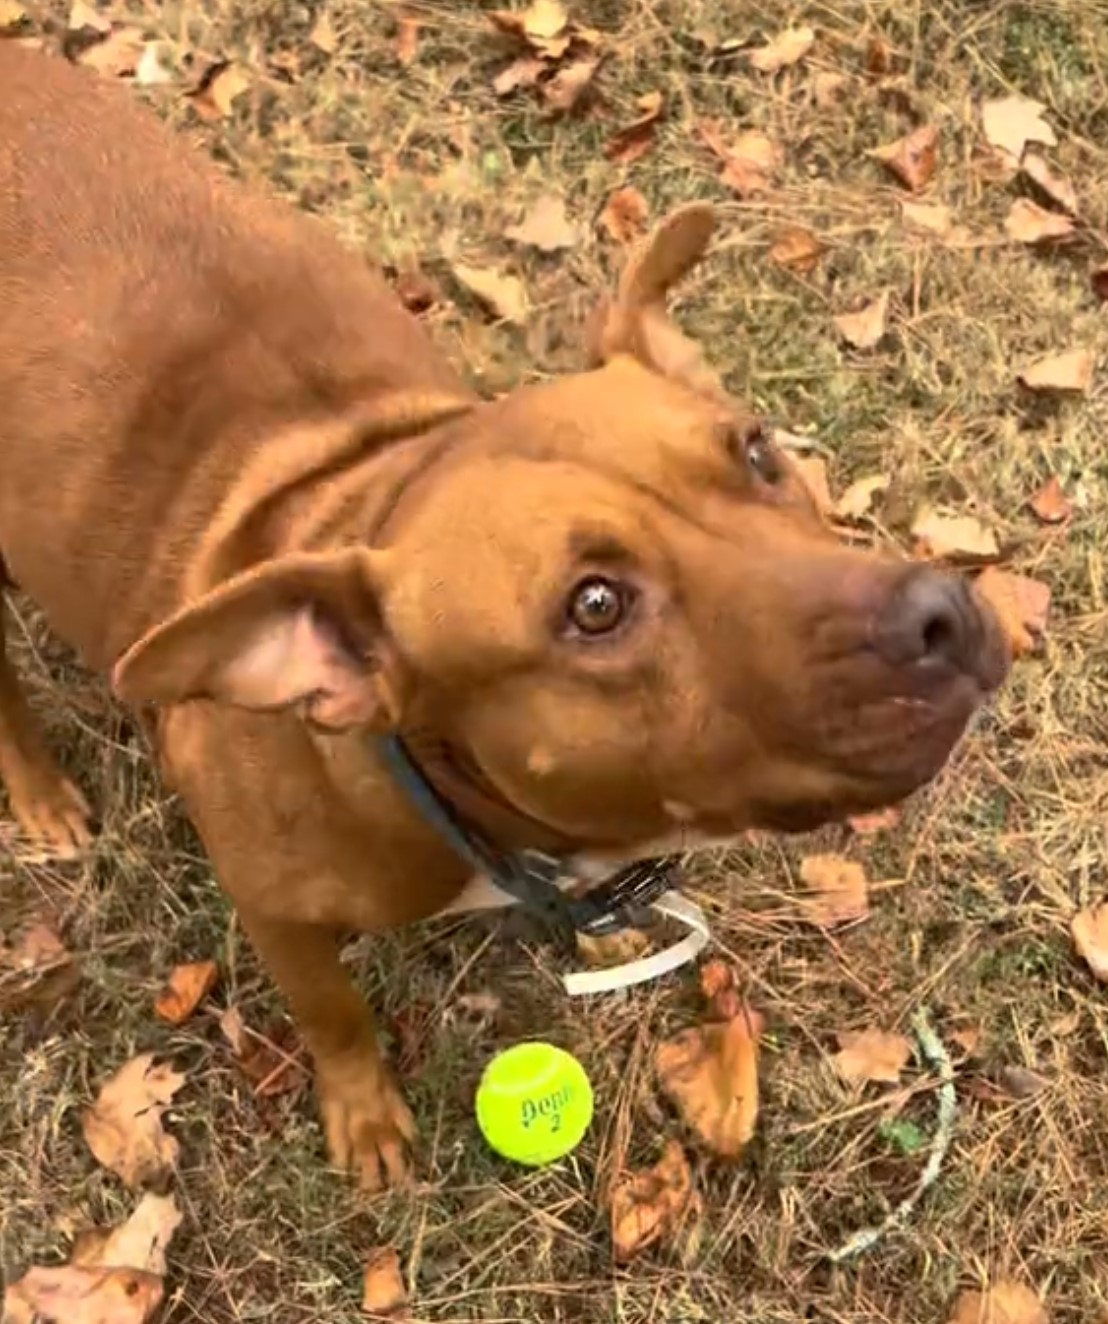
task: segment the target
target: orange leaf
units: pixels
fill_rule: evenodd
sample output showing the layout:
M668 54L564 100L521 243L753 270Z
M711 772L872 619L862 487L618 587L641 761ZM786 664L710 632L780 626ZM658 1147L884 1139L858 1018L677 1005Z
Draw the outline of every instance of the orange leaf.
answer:
M995 559L1000 555L995 533L971 516L946 516L926 507L917 514L910 532L917 542L917 550L922 554L933 558L976 562Z
M1078 208L1076 191L1070 181L1063 176L1054 172L1044 157L1037 153L1028 152L1022 162L1022 170L1042 191L1047 197L1070 213L1076 213Z
M1016 242L1030 244L1052 241L1069 237L1074 233L1074 223L1069 217L1044 209L1029 199L1021 198L1014 201L1004 222L1005 232Z
M862 865L834 854L824 854L807 857L800 864L800 879L813 893L803 899L804 908L810 920L821 927L827 928L868 917L869 912L868 899L868 881Z
M1017 380L1026 388L1037 391L1067 391L1086 393L1091 387L1095 358L1092 350L1080 349L1049 356L1035 362L1018 375Z
M637 161L649 151L654 141L657 123L663 113L664 97L662 92L654 91L638 98L637 103L641 114L630 124L616 133L605 146L604 154L609 160L626 165Z
M614 1258L624 1264L641 1252L672 1234L685 1215L694 1210L692 1177L685 1151L676 1140L670 1140L661 1158L652 1168L624 1177L613 1189L611 1209L611 1230Z
M832 1059L840 1075L849 1083L858 1084L873 1082L896 1084L911 1055L911 1045L904 1036L871 1028L860 1032L841 1032L836 1036L841 1050Z
M1071 931L1077 952L1086 962L1097 979L1108 983L1108 901L1097 905L1086 907L1075 914L1071 922Z
M1049 1316L1040 1299L1031 1289L1022 1284L1009 1280L1000 1280L983 1292L965 1291L958 1298L948 1324L1049 1324Z
M663 1089L675 1104L686 1123L715 1154L737 1159L754 1133L758 1110L757 1045L764 1021L758 1012L744 1009L728 1022L708 1024L686 1030L657 1046L654 1063Z
M228 118L232 115L235 101L250 88L250 79L239 66L228 63L215 66L206 74L199 87L190 97L193 106L203 119L211 121Z
M984 102L981 108L983 132L990 144L1011 155L1018 163L1029 141L1053 146L1057 144L1056 134L1041 116L1047 107L1042 103L1017 94Z
M834 513L837 518L847 520L859 520L869 513L877 496L888 488L890 480L886 475L877 474L861 477L849 485L840 497L834 508Z
M218 977L218 966L213 960L179 964L171 973L166 986L158 996L155 1003L155 1011L158 1016L174 1025L179 1025L189 1018L214 987Z
M990 567L979 576L974 585L974 591L992 607L1010 644L1013 654L1018 657L1033 651L1036 638L1044 632L1051 599L1051 589L1045 584L1032 578Z
M407 1291L404 1283L399 1255L396 1249L390 1246L383 1246L372 1249L367 1258L364 1279L362 1309L364 1313L379 1316L397 1316L407 1305Z
M646 231L649 221L649 206L640 191L633 187L628 186L617 190L610 195L599 218L599 223L618 244L630 244Z
M886 330L889 296L888 291L883 291L878 297L868 302L856 311L834 317L834 324L842 337L851 345L860 349L873 349L884 336Z
M144 1053L127 1062L102 1088L95 1103L82 1115L82 1128L85 1139L97 1160L133 1188L163 1178L175 1165L179 1151L179 1142L162 1128L162 1118L173 1097L185 1082L185 1076L172 1070L167 1064L154 1065L154 1053Z
M1065 493L1057 476L1051 476L1030 500L1029 504L1036 517L1045 524L1059 524L1068 519L1072 512L1072 505Z
M932 125L925 125L903 138L889 145L874 149L872 155L881 162L903 183L914 192L922 190L934 175L937 163L938 129Z
M788 225L777 232L769 250L769 258L778 265L801 274L808 274L814 269L825 250L824 246L814 233L802 226Z
M753 51L750 56L750 62L753 68L764 73L774 73L785 67L795 64L806 55L815 42L815 34L812 28L807 26L786 29L763 47Z

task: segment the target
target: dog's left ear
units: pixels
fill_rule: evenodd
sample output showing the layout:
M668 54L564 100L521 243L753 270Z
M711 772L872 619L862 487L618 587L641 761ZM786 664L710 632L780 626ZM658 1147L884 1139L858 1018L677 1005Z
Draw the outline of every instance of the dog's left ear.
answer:
M708 203L691 203L673 211L653 230L629 259L623 271L614 297L605 301L596 312L588 337L589 364L596 366L620 354L633 356L652 370L712 396L726 396L721 379L705 360L702 350L668 317L666 295L703 257L715 228L715 209Z

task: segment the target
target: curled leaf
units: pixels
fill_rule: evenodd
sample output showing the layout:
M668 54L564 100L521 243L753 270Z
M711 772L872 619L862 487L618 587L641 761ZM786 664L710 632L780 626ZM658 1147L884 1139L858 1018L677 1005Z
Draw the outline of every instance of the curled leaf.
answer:
M392 1245L374 1248L368 1255L364 1274L362 1308L364 1313L379 1316L395 1316L406 1307L408 1299L398 1251Z
M889 291L885 291L855 311L834 317L834 324L842 337L851 345L860 349L870 349L875 347L885 335L889 300Z
M910 134L886 146L875 149L871 154L913 192L921 191L933 177L937 164L938 130L934 125L924 125Z
M1034 391L1052 391L1086 393L1091 387L1095 358L1092 350L1080 349L1049 356L1038 360L1020 373L1017 379L1022 386Z
M836 1036L840 1050L832 1059L840 1075L849 1083L860 1084L872 1082L896 1084L911 1055L911 1045L904 1036L872 1028L858 1032L841 1032Z
M218 978L218 966L212 960L177 965L171 973L166 986L155 1001L155 1011L158 1016L172 1024L179 1025L189 1018L214 987Z
M1108 982L1108 901L1081 909L1075 914L1071 922L1071 932L1078 955L1087 963L1094 976L1099 980Z
M1014 201L1004 222L1005 232L1016 242L1027 244L1043 243L1067 238L1074 233L1074 223L1070 217L1046 210L1029 199L1021 198Z
M651 1168L625 1177L614 1187L611 1208L611 1226L614 1258L620 1263L626 1263L643 1251L673 1234L687 1214L694 1209L692 1175L684 1150L676 1140L671 1140L657 1163Z
M1017 657L1033 652L1036 641L1044 632L1051 600L1051 591L1048 585L1030 577L989 567L975 580L974 591L991 606L1008 640L1013 653Z
M1072 505L1065 493L1057 476L1052 475L1032 497L1029 504L1036 517L1045 524L1052 525L1063 523L1072 514Z
M869 915L868 894L868 881L862 865L834 854L823 854L804 858L800 865L800 879L811 893L803 899L804 909L809 919L818 926L828 928L865 918Z
M774 73L799 61L808 53L815 41L815 33L810 26L800 26L785 30L764 46L750 53L750 62L753 68L764 73Z

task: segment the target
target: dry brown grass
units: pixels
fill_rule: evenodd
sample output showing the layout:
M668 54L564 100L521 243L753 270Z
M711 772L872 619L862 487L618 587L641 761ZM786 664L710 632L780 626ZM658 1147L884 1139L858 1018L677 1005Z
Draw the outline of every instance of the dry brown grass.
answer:
M157 787L131 726L25 614L30 682L66 760L103 812L103 834L89 863L63 870L13 855L0 861L5 930L30 913L53 912L85 964L82 983L51 1019L25 1015L0 1022L0 1261L7 1272L59 1254L74 1223L110 1221L125 1201L81 1146L76 1116L98 1080L140 1048L168 1053L191 1073L177 1109L186 1222L172 1250L170 1321L355 1321L362 1255L377 1241L396 1242L410 1267L418 1319L631 1324L729 1320L928 1324L944 1320L957 1285L1008 1272L1042 1287L1060 1324L1108 1314L1108 1019L1103 996L1070 951L1069 915L1104 891L1108 822L1107 391L1102 376L1089 399L1029 406L1014 386L1014 368L1038 353L1079 343L1108 351L1108 320L1089 295L1085 272L1108 230L1108 10L1102 0L798 3L786 17L815 24L820 44L802 71L769 81L703 40L770 36L784 21L781 6L740 0L604 0L586 9L611 40L598 115L551 122L526 95L497 102L488 85L503 59L477 3L427 5L418 62L403 70L394 58L391 15L357 0L334 0L339 49L328 58L307 43L316 7L245 0L121 0L116 8L183 53L242 59L254 82L227 124L199 129L176 90L154 93L155 103L238 172L325 214L349 240L398 266L417 259L455 297L445 259L506 262L527 279L537 311L522 331L487 326L460 296L431 315L441 344L487 391L577 365L581 317L612 264L611 247L594 235L561 262L520 255L502 237L536 193L555 187L587 224L626 175L659 211L680 199L715 197L725 210L719 253L689 285L682 312L734 386L792 429L817 434L838 484L879 467L895 476L886 522L894 537L924 496L978 512L999 530L1016 566L1048 580L1056 597L1051 631L933 789L918 798L896 832L844 848L884 880L871 922L831 940L804 927L791 890L797 860L813 843L777 841L696 865L695 886L770 1025L760 1139L737 1170L699 1161L709 1211L701 1251L686 1265L660 1252L621 1272L611 1266L602 1191L617 1164L653 1158L676 1123L659 1103L649 1073L650 1042L694 1012L691 976L581 1008L558 995L555 957L512 920L416 931L353 948L352 959L389 1025L413 1000L426 1020L425 1061L409 1087L424 1127L420 1188L367 1206L322 1165L320 1135L305 1099L255 1101L223 1049L212 1009L175 1031L152 1019L152 993L175 961L217 956L226 975L214 1002L236 1001L255 1022L278 1010L186 825ZM909 1227L850 1268L830 1272L820 1256L910 1188L923 1160L900 1152L883 1123L893 1099L929 1134L934 1102L930 1089L853 1097L836 1082L826 1062L836 1029L903 1025L918 1000L927 1000L945 1032L962 1020L982 1027L984 1062L962 1073L956 1141L941 1178ZM470 1097L483 1062L497 1045L538 1030L576 1050L596 1082L599 1121L574 1160L538 1174L509 1170L477 1143ZM1019 186L985 182L972 163L975 100L1010 90L1041 97L1061 135L1055 158L1077 184L1089 231L1064 254L1044 255L998 241L998 224ZM814 104L810 78L821 69L863 74L866 37L881 32L895 53L918 118L942 124L942 160L932 192L987 242L961 251L911 239L898 219L898 191L865 152L912 126L902 106L867 84L831 111ZM692 124L709 115L764 129L787 148L783 187L767 202L739 203L721 189ZM610 130L633 117L635 96L659 88L669 104L654 152L624 172L599 151ZM830 316L883 287L893 291L893 333L877 353L853 355L835 341ZM791 277L767 261L768 238L783 221L807 223L829 239L831 252L812 278ZM1052 470L1084 499L1063 532L1043 533L1025 500ZM968 1076L1032 1066L1050 1082L1035 1098L975 1101ZM443 1016L447 994L495 988L507 1009L491 1027ZM299 58L295 80L274 71L281 51Z

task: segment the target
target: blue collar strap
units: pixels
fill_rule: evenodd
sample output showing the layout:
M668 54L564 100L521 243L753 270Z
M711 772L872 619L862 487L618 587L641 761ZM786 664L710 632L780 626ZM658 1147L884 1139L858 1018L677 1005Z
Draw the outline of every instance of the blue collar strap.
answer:
M610 878L580 897L569 897L561 885L573 877L563 860L534 849L500 852L470 825L465 823L432 786L399 736L393 735L380 739L378 747L389 770L424 818L472 868L562 933L582 932L594 937L629 926L633 909L648 904L673 886L677 860L673 856L640 860L615 872Z

